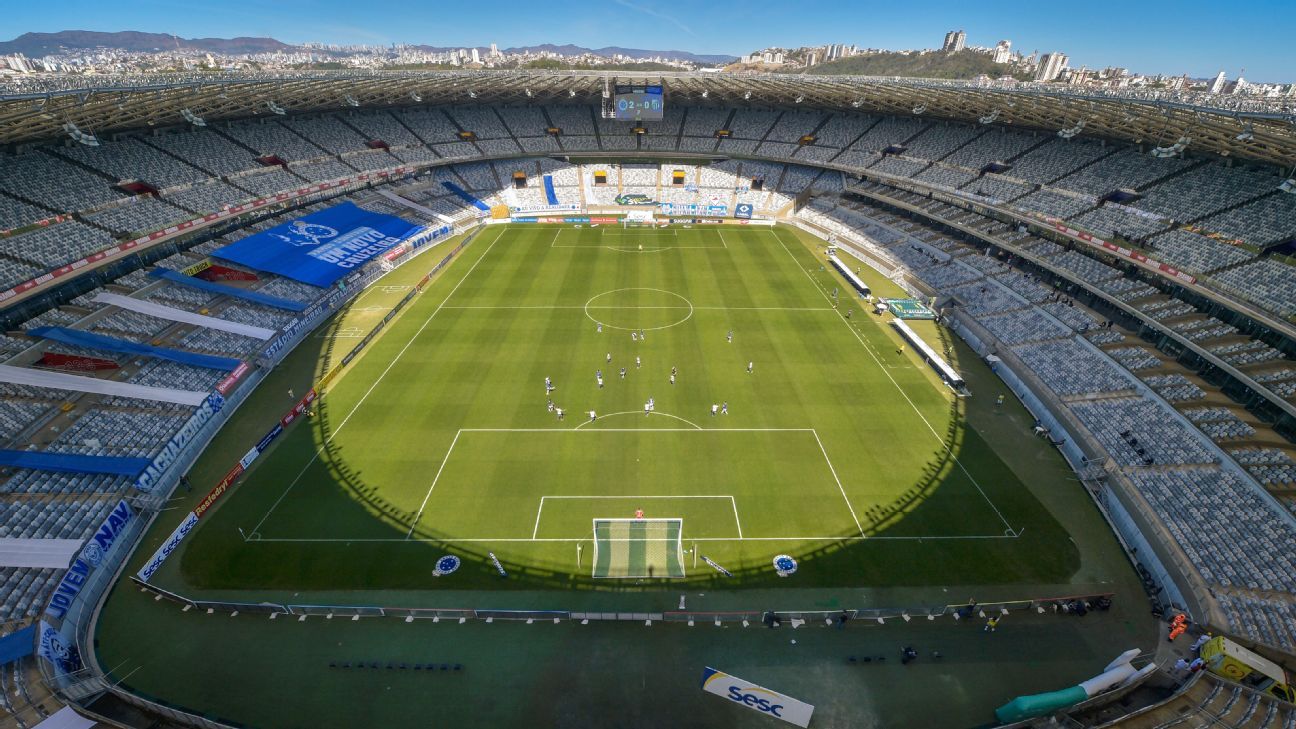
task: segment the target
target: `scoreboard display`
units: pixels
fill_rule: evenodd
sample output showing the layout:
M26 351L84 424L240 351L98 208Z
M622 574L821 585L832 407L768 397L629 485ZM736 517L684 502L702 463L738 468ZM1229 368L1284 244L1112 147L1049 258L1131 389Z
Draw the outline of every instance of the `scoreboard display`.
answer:
M664 112L663 95L663 88L660 84L650 85L623 85L617 84L615 88L613 101L616 119L620 121L661 120Z

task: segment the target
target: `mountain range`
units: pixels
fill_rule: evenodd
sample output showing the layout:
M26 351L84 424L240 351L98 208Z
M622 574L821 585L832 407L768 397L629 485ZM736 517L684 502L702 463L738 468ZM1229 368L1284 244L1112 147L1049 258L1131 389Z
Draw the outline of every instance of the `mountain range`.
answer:
M186 39L167 34L131 31L109 32L69 30L50 33L25 33L10 41L0 41L0 55L20 53L33 58L70 51L109 48L133 52L151 52L172 49L182 49L227 54L257 53L294 50L299 47L270 38L256 37ZM698 54L676 50L665 51L611 47L591 49L569 44L563 45L545 44L503 49L507 53L555 53L567 56L589 54L605 57L620 55L636 59L644 59L656 57L702 64L724 64L736 60L734 56ZM460 49L466 46L440 47L420 45L413 47L428 52L442 52ZM480 52L488 50L479 46Z
M131 31L111 32L70 30L51 33L26 33L10 41L0 42L0 54L21 53L28 56L36 57L73 50L87 50L97 48L110 48L136 52L146 52L170 49L185 49L224 53L252 53L290 50L294 47L271 38L242 37L229 39L215 38L186 39L166 34Z

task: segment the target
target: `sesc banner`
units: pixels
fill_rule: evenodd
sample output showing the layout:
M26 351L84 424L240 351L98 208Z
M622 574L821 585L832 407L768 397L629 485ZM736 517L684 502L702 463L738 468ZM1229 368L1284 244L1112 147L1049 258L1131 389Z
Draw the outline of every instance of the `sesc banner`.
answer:
M712 668L706 667L702 676L701 688L705 691L725 698L735 703L801 727L808 727L814 709L811 705L748 682Z
M311 285L327 287L354 271L372 258L422 232L423 228L397 217L363 210L348 201L240 240L215 251L212 256L247 266L256 270L272 272Z

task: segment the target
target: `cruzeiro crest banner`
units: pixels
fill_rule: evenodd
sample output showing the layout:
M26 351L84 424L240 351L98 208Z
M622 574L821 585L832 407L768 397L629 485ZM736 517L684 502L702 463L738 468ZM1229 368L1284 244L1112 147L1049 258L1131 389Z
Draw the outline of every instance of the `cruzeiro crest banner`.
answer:
M214 251L214 257L238 263L260 271L275 273L304 283L326 287L355 270L375 256L422 232L423 228L397 217L364 210L349 202L345 202L247 237Z

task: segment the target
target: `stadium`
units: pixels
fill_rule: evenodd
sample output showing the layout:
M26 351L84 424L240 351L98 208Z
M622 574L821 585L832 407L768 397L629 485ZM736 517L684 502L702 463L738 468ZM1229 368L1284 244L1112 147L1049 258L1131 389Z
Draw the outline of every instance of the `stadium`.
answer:
M22 728L68 718L117 727L458 726L765 726L779 718L804 726L1296 726L1296 445L1296 135L1290 103L1154 91L1093 91L1035 84L685 73L301 72L100 77L0 90L0 420L4 566L0 568L0 722ZM1178 670L1199 651L1209 670Z

